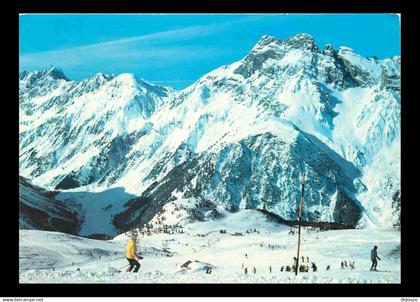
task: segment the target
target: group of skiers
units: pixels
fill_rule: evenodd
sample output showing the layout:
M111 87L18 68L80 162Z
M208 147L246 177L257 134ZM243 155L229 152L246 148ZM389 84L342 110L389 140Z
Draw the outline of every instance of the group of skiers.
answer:
M350 267L352 270L355 269L355 261L348 261L348 262L345 260L341 262L341 269L346 269L344 268Z
M378 247L374 245L374 247L371 251L371 257L372 265L370 271L377 271L376 266L377 268L377 260L381 260L378 255L377 251ZM282 273L283 271L290 272L295 272L297 267L297 258L293 256L293 262L294 262L292 266L286 265L288 266L282 266L280 270ZM349 267L354 270L355 266L355 261L349 262L345 260L341 262L341 269L344 269L345 267ZM299 272L309 272L309 265L305 265L301 264L298 268ZM314 273L318 268L314 262L311 262L311 267ZM242 263L242 268L247 275L248 269L245 267L244 269L244 263ZM331 270L331 265L327 265L326 270L327 271ZM272 272L272 267L270 264L269 269L270 275ZM305 257L301 256L302 262L305 262ZM309 263L309 257L306 257L306 262ZM255 275L256 269L254 266L253 271ZM249 258L247 254L245 254L245 258Z
M371 251L371 257L372 265L370 271L377 271L376 266L377 268L377 260L381 260L380 259L377 252L378 247L374 245L374 247ZM297 259L295 256L293 259L294 263L292 266L286 265L288 266L282 266L280 270L282 273L283 271L290 272L295 272L297 267ZM349 262L345 260L341 262L341 269L344 269L345 267L349 267L354 270L355 266L355 261ZM299 267L299 272L309 272L309 266L301 264ZM311 267L314 273L318 268L314 262L311 262ZM244 269L244 263L242 263L242 267L246 275L248 272L247 266ZM328 272L331 268L331 266L327 265L326 269ZM272 267L270 264L269 269L270 275L272 272ZM301 256L302 263L305 261L305 257ZM309 257L306 257L306 262L309 263ZM253 271L255 275L256 269L254 266ZM247 259L247 254L245 254L245 255Z
M246 274L248 274L248 269L249 268L245 267L244 272ZM257 268L253 267L253 273L256 274L256 269Z
M137 243L138 241L136 233L132 233L128 242L126 252L126 256L129 263L129 267L127 268L127 272L139 272L141 264L137 261L144 258L137 253ZM372 271L377 271L377 260L381 260L377 253L378 247L375 245L371 252L371 257L372 265L370 269ZM293 259L294 263L292 266L281 267L282 273L285 267L285 271L289 271L296 272L298 260L295 256ZM300 264L299 269L300 272L309 272L309 266ZM317 272L317 267L315 263L312 262L311 265L313 272ZM347 261L341 261L341 268L347 267ZM354 261L348 263L351 269L354 269ZM248 271L247 267L244 268L244 264L242 262L242 268L247 275ZM305 257L301 255L301 259L304 264L305 261ZM272 273L272 267L270 264L269 268L269 272ZM256 269L257 268L253 267L253 273L256 274ZM331 269L329 264L326 269L327 271ZM306 262L309 263L309 257L306 257ZM245 254L245 258L248 258L248 254ZM207 271L206 273L211 273L211 271L209 272Z

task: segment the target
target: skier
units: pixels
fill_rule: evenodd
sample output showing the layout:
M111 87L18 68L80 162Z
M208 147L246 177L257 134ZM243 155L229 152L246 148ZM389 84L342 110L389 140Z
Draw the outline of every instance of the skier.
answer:
M281 272L283 272L284 268L284 266L281 267Z
M137 239L135 235L132 235L130 240L127 245L127 250L126 255L130 266L127 270L127 272L131 272L131 271L134 267L134 272L138 272L139 268L140 268L140 264L138 260L143 258L137 254L136 251L136 244Z
M270 275L272 272L272 266L269 267Z
M292 267L293 271L296 272L298 268L297 265L298 259L295 257L293 257L294 261L294 263Z
M372 265L370 270L373 271L377 271L376 266L377 268L377 260L381 260L378 255L377 252L377 248L379 248L375 245L373 249L371 251L371 255Z
M255 275L256 271L256 268L254 266L253 268L253 272Z
M248 272L247 266L244 271L246 275Z
M344 262L342 260L341 265L341 269L344 269Z
M307 261L309 264L309 257L307 257Z
M304 261L304 256L300 257L302 258L302 264Z
M330 265L328 265L326 269L328 272L330 269Z

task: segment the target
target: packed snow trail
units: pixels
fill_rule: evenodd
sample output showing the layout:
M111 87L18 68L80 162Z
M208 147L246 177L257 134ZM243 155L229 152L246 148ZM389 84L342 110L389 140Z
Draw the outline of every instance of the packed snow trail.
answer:
M128 238L123 234L109 241L94 240L55 232L20 230L20 283L27 283L400 283L400 232L395 230L365 229L325 231L321 232L310 228L302 228L301 255L305 257L305 264L317 263L318 272L299 273L297 277L291 272L280 272L282 266L291 265L296 252L297 233L289 234L291 228L269 221L262 213L252 210L244 210L219 220L190 223L183 227L184 233L167 234L161 233L140 237L139 251L143 256L139 273L126 273L127 261L125 257L125 249ZM374 245L379 245L378 253L382 260L378 264L378 272L370 272L370 251ZM340 264L342 260L355 261L355 269L341 269ZM192 261L189 269L180 267L188 261ZM206 273L206 264L212 267L211 274ZM248 268L248 274L244 275L243 265ZM203 238L201 235L210 231L215 231ZM237 232L241 232L242 236L232 236ZM220 229L226 229L227 233L220 233ZM326 271L327 264L331 266L331 270ZM246 232L257 228L257 232ZM272 265L272 274L268 271ZM256 267L256 275L252 272Z

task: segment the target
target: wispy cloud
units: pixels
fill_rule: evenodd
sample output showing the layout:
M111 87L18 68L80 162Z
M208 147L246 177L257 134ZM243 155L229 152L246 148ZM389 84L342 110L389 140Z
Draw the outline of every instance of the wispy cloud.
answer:
M37 68L50 65L57 66L64 68L69 67L75 67L86 64L99 64L108 62L114 64L131 65L129 66L156 64L163 62L167 65L175 64L187 60L193 61L213 56L223 55L229 53L229 50L215 47L193 46L165 46L146 49L111 49L101 48L86 50L69 50L71 49L58 51L37 53L20 56L20 68Z
M149 60L156 61L169 60L165 63L173 62L177 62L188 59L193 60L204 59L209 56L220 56L225 54L230 51L219 47L211 47L188 45L188 41L197 38L204 37L228 30L237 29L246 24L251 25L262 21L266 22L270 20L271 16L251 15L249 16L244 16L228 21L211 24L194 26L142 35L133 37L98 43L76 47L35 53L21 54L20 59L20 68L36 69L51 65L59 66L64 68L80 66L87 64L111 62L123 64ZM278 16L271 20L278 20Z

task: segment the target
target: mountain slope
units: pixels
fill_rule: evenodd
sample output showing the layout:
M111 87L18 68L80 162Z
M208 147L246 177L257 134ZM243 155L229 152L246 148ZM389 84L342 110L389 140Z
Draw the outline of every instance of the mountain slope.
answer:
M301 34L282 41L265 35L242 60L212 71L184 90L176 91L153 85L127 74L116 76L99 75L79 83L70 82L67 78L46 72L21 75L21 92L20 167L22 175L45 187L100 192L119 186L139 198L128 198L121 209L121 203L109 218L122 230L137 223L143 224L152 218L164 204L176 198L191 197L203 201L246 208L266 208L286 219L295 219L299 188L299 176L304 169L307 174L307 196L303 219L339 222L348 225L391 225L390 220L378 220L373 209L383 208L399 188L399 174L395 173L393 191L386 194L385 201L376 197L384 192L366 176L375 164L382 162L386 150L400 142L400 57L384 59L364 58L345 46L335 50L329 44L321 51L311 36ZM34 93L26 85L34 75L44 79L35 87L43 93ZM399 161L395 160L395 171L399 169ZM30 114L34 107L39 115Z
M55 77L54 69L48 72L33 72L21 74L20 97L20 166L21 174L32 179L36 184L55 189L68 189L102 181L107 177L111 177L116 164L120 164L130 150L130 145L151 129L146 121L154 111L158 110L168 93L167 89L155 86L143 81L135 79L132 75L124 74L118 76L98 74L80 83L76 83ZM45 95L39 96L38 90L45 91ZM34 78L41 79L32 84Z
M54 198L55 193L46 191L36 186L31 185L28 181L21 177L19 179L19 229L29 229L53 231L58 231L73 234L77 234L80 228L82 218L74 210L69 208L64 204Z

